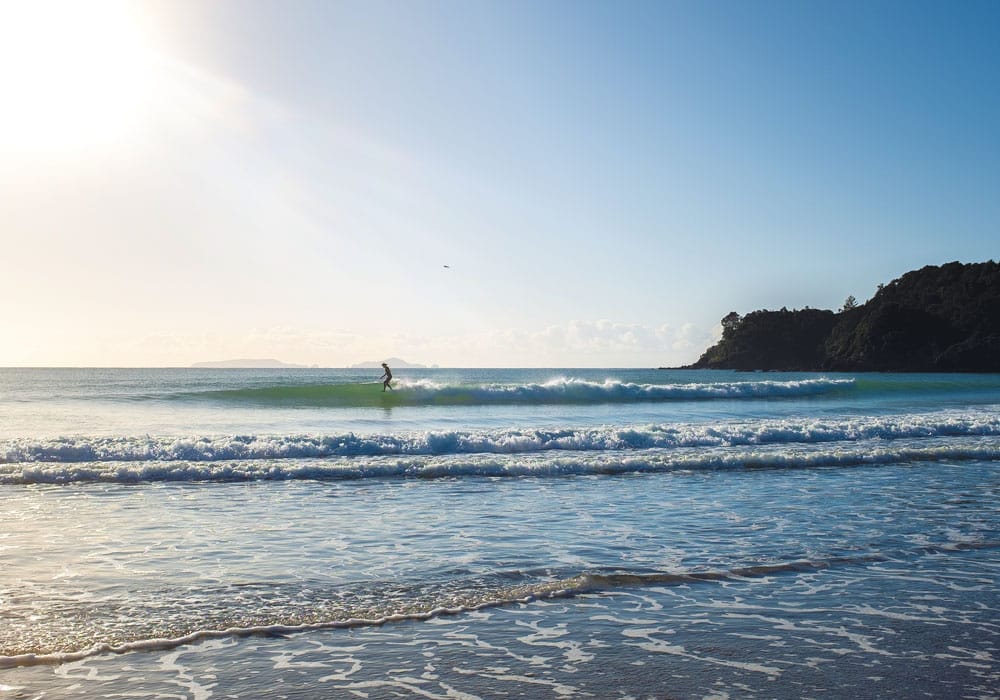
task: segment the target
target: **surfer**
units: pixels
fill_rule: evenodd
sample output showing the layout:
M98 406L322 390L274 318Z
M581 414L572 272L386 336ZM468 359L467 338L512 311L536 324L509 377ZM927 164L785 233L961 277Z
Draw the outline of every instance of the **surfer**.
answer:
M383 392L387 389L393 389L390 383L392 376L391 370L384 361L381 365L384 369L384 373L380 379L383 380Z

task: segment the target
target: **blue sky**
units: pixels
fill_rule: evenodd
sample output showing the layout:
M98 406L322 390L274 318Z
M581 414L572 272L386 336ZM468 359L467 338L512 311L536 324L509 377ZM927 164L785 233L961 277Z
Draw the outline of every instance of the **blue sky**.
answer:
M838 307L849 293L866 300L879 284L925 264L996 259L1000 196L1000 4L988 2L724 2L265 2L258 0L94 2L89 18L54 1L41 17L18 2L0 5L3 25L32 40L4 57L24 66L14 117L0 122L2 242L11 272L0 285L8 322L0 347L0 364L181 365L208 359L261 356L332 367L392 356L445 366L658 366L691 362L711 343L722 315L762 308ZM24 85L25 75L47 86L43 98ZM63 81L60 61L78 71L73 85Z

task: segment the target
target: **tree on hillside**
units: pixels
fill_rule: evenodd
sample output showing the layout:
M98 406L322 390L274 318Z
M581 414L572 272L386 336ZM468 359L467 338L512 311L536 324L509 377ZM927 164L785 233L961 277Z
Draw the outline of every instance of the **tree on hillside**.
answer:
M721 322L724 337L732 334L739 326L742 320L741 316L737 312L732 311L723 318Z

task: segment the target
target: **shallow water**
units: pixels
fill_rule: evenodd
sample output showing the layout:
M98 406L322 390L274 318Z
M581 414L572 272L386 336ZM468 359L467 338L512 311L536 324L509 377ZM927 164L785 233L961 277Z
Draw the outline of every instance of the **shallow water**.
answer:
M0 696L182 695L190 697L342 695L460 697L810 697L998 697L998 652L1000 377L991 376L844 376L620 371L429 371L399 380L399 397L352 400L363 377L346 371L0 370L0 503Z

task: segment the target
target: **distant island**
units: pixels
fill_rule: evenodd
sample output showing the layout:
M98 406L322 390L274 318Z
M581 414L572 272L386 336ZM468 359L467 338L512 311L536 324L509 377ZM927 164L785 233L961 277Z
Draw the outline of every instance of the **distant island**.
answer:
M308 368L311 366L306 365L287 363L274 359L229 359L231 360L197 362L192 364L191 368L230 368L253 369L288 368Z
M770 311L761 309L741 316L734 311L722 319L723 337L687 369L715 369L805 371L964 372L1000 372L1000 263L992 262L965 264L956 262L914 270L880 287L870 301L859 305L851 295L839 312L811 309Z

